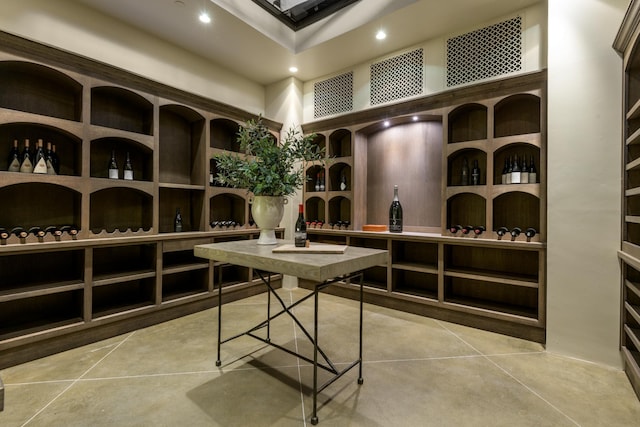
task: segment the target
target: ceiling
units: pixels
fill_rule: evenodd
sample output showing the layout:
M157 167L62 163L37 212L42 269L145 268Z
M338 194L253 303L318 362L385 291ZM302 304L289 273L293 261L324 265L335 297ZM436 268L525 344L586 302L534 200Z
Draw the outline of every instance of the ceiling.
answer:
M75 0L78 2L209 60L251 80L264 85L278 82L292 75L303 81L309 81L397 51L444 34L472 30L480 26L541 1L538 0L359 0L334 14L299 31L293 31L250 0ZM209 25L198 22L198 14L206 9L213 20ZM387 34L386 40L376 40L374 33L383 28ZM295 65L299 70L294 74L288 70Z

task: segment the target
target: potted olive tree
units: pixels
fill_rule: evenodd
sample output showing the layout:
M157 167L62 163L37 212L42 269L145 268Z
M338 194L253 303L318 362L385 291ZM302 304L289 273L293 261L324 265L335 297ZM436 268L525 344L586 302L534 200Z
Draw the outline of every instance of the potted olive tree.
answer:
M237 140L240 145L240 153L226 152L214 156L217 168L216 180L219 184L235 188L246 189L253 194L251 205L252 216L260 230L259 244L276 244L275 229L282 219L286 197L294 194L305 183L304 162L324 160L324 149L313 143L316 134L302 135L298 130L288 129L279 145L259 116L257 120L250 120L238 131Z

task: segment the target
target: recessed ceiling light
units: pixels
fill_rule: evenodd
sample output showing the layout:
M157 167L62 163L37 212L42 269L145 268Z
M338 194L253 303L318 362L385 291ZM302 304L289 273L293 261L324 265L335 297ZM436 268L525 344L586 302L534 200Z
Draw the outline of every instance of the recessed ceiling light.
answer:
M387 35L386 34L383 30L379 30L376 34L376 36L375 36L377 40L381 40L385 39Z
M208 13L203 11L203 12L200 13L199 18L200 22L207 24L211 22L211 18L209 14Z
M412 117L413 121L418 121L418 116L414 116Z
M294 66L291 66L289 69L290 72L295 73L298 71L298 68Z
M389 127L390 126L390 122L387 120L386 121L385 120L383 124L385 127Z

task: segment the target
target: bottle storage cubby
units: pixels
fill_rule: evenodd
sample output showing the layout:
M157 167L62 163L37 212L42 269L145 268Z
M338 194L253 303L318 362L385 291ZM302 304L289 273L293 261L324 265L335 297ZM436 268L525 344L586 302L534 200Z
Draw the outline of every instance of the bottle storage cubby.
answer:
M59 71L39 64L19 61L0 61L0 107L45 116L74 121L82 121L82 85L74 79Z
M222 286L223 288L247 282L249 279L249 268L223 263L216 263L214 266L214 274L213 278L215 287L218 288Z
M35 296L26 299L12 300L0 303L0 341L9 341L25 335L32 335L48 330L83 323L83 290L70 290L66 291Z
M320 221L326 224L325 209L325 202L323 198L317 197L311 197L306 201L305 206L305 219L308 221Z
M528 172L532 163L535 168L536 174L535 182L531 179L527 178L527 184L535 184L540 182L540 175L537 173L540 166L540 148L528 143L511 143L499 149L494 152L494 162L493 185L503 185L503 174L506 167L507 171L510 164L517 160L521 170L523 162L526 162L527 177L529 177ZM523 185L522 180L520 184L510 184L513 185Z
M190 249L167 252L163 252L163 272L178 272L186 270L208 268L208 261L207 261L195 256L191 247Z
M533 319L538 318L538 290L534 288L516 287L504 284L462 277L449 277L445 278L444 291L444 301L448 303L508 314L521 317Z
M453 143L478 140L483 140L487 138L487 106L475 103L473 104L468 104L458 107L449 113L448 118L448 142Z
M485 276L486 281L505 282L522 286L532 286L538 282L539 276L539 254L535 251L515 251L507 249L481 247L461 245L446 245L444 249L445 274L464 273Z
M65 287L72 286L78 287L83 285L84 275L84 250L70 250L31 254L22 254L8 255L0 257L0 297L0 302L12 294L19 296L44 290L46 289L53 292L57 292Z
M164 183L203 186L205 181L204 161L205 155L205 119L201 114L187 107L179 105L164 105L160 107L159 164L160 173L159 182Z
M623 300L622 319L623 323L622 340L623 351L628 360L637 371L640 366L640 272L630 265L623 263Z
M540 231L540 219L538 213L540 209L540 199L534 195L522 192L514 191L497 196L493 201L493 229L494 231L502 227L506 227L510 230L516 227L521 229L523 233L519 238L520 240L525 239L524 232L527 228L534 228L538 234Z
M331 224L343 223L346 221L350 221L350 215L352 210L351 203L350 199L342 196L337 196L329 199L329 212L328 223Z
M81 223L81 193L62 185L36 182L26 182L0 188L0 200L4 200L3 207L0 211L0 226L8 230L17 227L22 227L27 230L31 227L38 226L44 228L52 226L74 225L79 227ZM15 236L9 239L11 243L18 243Z
M0 125L0 141L7 141L0 147L7 154L15 139L18 143L19 154L22 154L25 143L28 139L32 151L40 138L43 142L45 151L48 143L55 145L55 151L60 161L59 175L65 175L78 176L82 175L82 140L78 137L68 131L50 126L37 123L8 123ZM0 158L0 171L6 171L8 166L6 155Z
M352 142L351 131L347 129L338 129L330 134L329 139L329 148L327 153L329 157L337 158L350 157L352 156Z
M448 173L447 180L448 186L486 185L487 177L487 154L483 150L471 149L462 149L455 152L448 157ZM478 175L475 181L473 174L476 167Z
M419 271L400 269L394 269L392 272L392 291L401 294L411 295L428 299L437 300L438 294L438 275Z
M162 281L162 301L166 302L205 293L208 291L208 279L209 271L207 266L197 270L182 271L170 274L163 274Z
M446 218L447 227L451 227L457 225L464 227L469 225L474 226L486 226L486 199L482 196L472 193L461 193L451 197L447 202L447 220Z
M138 181L153 181L153 150L138 142L126 138L110 137L106 137L91 141L90 158L90 176L97 178L109 178L108 173L108 166L113 152L119 171L119 179L123 179L124 175L123 171L128 153L133 172L133 180Z
M210 198L210 211L209 226L212 227L229 227L219 223L231 221L236 224L233 226L244 226L247 220L246 217L247 210L246 209L247 203L245 199L239 195L228 193L223 193ZM211 225L218 223L217 226Z
M154 305L155 283L155 278L151 278L128 280L124 279L120 282L94 287L92 293L92 318L97 319L110 316L115 314L139 309Z
M182 220L182 232L195 231L204 231L204 226L203 215L204 191L198 190L188 190L168 188L160 188L159 195L159 232L162 233L174 232L174 222L176 214L176 209L180 209Z
M89 223L90 230L94 235L105 231L110 234L116 231L125 232L129 230L135 232L140 230L149 231L153 224L153 196L140 190L123 187L111 187L92 193L90 199L91 209Z
M130 90L118 87L108 86L100 86L91 88L91 124L125 131L147 135L153 135L153 104L142 96Z
M626 145L626 155L627 157L625 163L625 190L632 189L640 187L640 143L634 141L633 143Z
M351 187L350 183L352 182L351 173L352 170L350 165L346 163L341 162L332 164L329 168L328 178L325 185L328 185L328 191L350 191Z
M494 137L497 138L516 135L536 133L540 133L541 127L541 101L540 97L532 94L516 94L507 97L498 102L494 108Z
M326 189L326 174L325 169L323 166L316 164L307 167L305 172L306 176L305 191L307 193L320 192L324 192ZM325 189L322 191L321 186L322 174L325 174Z
M210 147L216 149L237 152L241 152L240 144L237 140L237 135L240 129L240 125L236 122L228 119L217 118L210 121Z
M313 144L314 144L320 149L324 149L326 154L328 154L326 150L327 150L326 136L324 134L318 133L317 133L315 139L314 137Z
M392 243L392 266L396 269L402 269L413 270L432 273L437 273L438 263L438 245L434 243L429 243L413 241L394 240Z
M151 273L155 276L156 254L156 244L143 244L141 245L125 245L98 247L93 249L93 281L94 285L121 276Z

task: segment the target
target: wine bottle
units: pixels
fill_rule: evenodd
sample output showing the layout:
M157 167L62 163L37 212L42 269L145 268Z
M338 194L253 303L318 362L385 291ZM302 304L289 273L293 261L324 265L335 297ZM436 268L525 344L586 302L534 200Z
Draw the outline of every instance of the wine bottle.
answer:
M401 204L399 200L398 193L398 186L394 184L394 195L393 200L389 209L389 231L398 233L402 232L403 224L402 225L403 217L403 212Z
M47 168L45 155L43 147L43 143L42 139L39 139L36 144L34 157L33 164L33 173L38 174L47 174Z
M347 180L346 175L344 170L342 170L340 176L340 183L339 187L341 191L346 191L347 189Z
M462 166L461 171L461 186L465 186L469 185L469 172L468 161L466 157L464 157Z
M530 158L529 171L529 183L537 183L537 171L534 162L534 158L532 154Z
M209 173L209 184L210 186L214 186L215 183L213 167L211 167Z
M486 228L483 226L475 226L473 230L475 235L478 236L482 234L486 231Z
M305 247L307 239L307 230L306 223L304 219L304 205L299 203L299 210L298 217L295 224L294 237L294 241L295 247Z
M119 173L115 155L115 150L112 150L112 152L108 167L108 177L111 179L119 179Z
M509 167L508 158L505 157L504 166L502 172L501 183L503 184L507 184L507 175L509 172Z
M124 167L123 172L123 176L124 180L133 180L134 178L134 173L131 162L129 152L126 152L126 158Z
M52 147L51 149L52 145L49 141L47 144L47 148L45 154L46 163L47 169L47 174L54 175L58 174L57 173L55 169L53 156Z
M79 230L78 228L73 225L65 225L60 227L60 232L62 233L66 233L71 236L75 236L78 234Z
M183 230L183 226L182 217L180 212L180 208L176 208L176 213L174 219L174 231L177 232L182 232Z
M28 236L28 232L22 227L18 226L19 227L15 227L11 230L11 234L12 234L22 239L26 238Z
M511 236L514 238L516 238L521 234L522 230L518 227L514 227L510 232Z
M526 235L527 239L531 239L533 237L537 234L537 230L534 228L530 227L528 228L527 228L525 232L525 237Z
M54 226L49 226L44 229L46 234L50 234L56 238L61 236L62 232L58 227Z
M462 226L460 225L454 225L449 227L449 231L450 233L455 235L456 234L462 229Z
M324 171L321 171L320 174L320 181L319 190L321 191L325 191L325 175Z
M8 157L8 166L7 170L11 172L20 172L20 155L18 147L18 141L14 139L12 148L10 150Z
M507 173L506 176L506 184L511 184L511 176L513 168L513 161L511 156L509 156Z
M519 164L517 154L513 163L513 166L511 174L511 184L520 184L521 180L521 170Z
M28 233L40 238L44 237L45 233L45 232L41 227L37 226L34 226L29 228Z
M509 230L508 228L503 226L504 227L500 227L496 232L498 236L499 240L500 239L509 232Z
M319 171L316 175L316 179L315 186L314 188L316 192L319 192L320 190L320 173Z
M473 166L471 175L472 181L472 185L479 185L480 183L480 169L478 163L478 159L474 160L474 166Z
M468 225L463 227L462 226L461 233L465 235L469 234L474 228L472 225Z
M20 172L25 173L29 173L33 172L33 168L32 157L30 149L30 141L26 138L23 151L21 157L21 161Z
M0 240L7 240L10 235L9 231L8 231L4 228L0 228Z
M56 174L59 175L60 173L60 161L56 151L56 145L52 143L52 155L51 153L52 161L52 165Z
M344 220L346 221L342 221L342 226L347 230L350 225L350 220Z
M522 156L521 176L521 180L520 180L522 184L526 184L529 183L529 170L526 159L526 156Z

